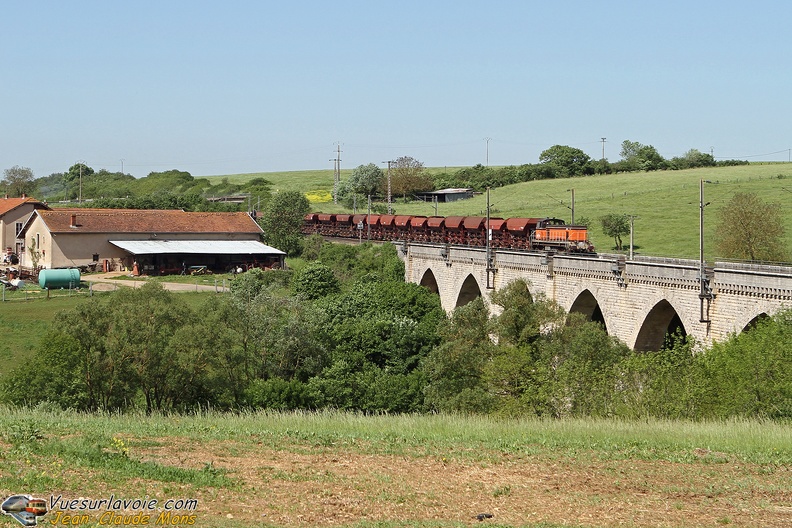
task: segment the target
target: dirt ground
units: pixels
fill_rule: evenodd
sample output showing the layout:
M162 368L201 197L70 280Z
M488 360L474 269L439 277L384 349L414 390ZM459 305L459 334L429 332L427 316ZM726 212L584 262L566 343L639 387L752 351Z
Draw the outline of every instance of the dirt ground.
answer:
M647 461L630 459L601 461L586 453L579 457L542 455L520 457L506 453L489 453L484 459L454 452L444 456L368 454L357 451L317 448L277 449L263 445L224 442L210 447L169 439L167 446L138 451L142 458L180 467L202 468L208 465L227 471L228 476L243 483L238 489L200 492L199 526L212 519L233 519L249 525L304 526L328 526L351 525L360 521L421 522L441 521L476 525L518 526L537 523L593 527L693 527L697 526L792 527L792 468L781 466L771 468L732 461L718 454L696 449L690 462Z

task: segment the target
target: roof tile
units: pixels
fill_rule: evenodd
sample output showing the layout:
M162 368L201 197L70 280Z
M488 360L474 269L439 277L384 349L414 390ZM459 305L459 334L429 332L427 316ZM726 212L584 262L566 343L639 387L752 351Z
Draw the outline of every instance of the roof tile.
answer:
M29 203L35 206L47 207L40 201L30 197L25 197L23 198L0 198L0 216L4 215L9 212L24 204Z
M215 233L261 233L258 225L246 212L187 212L179 210L94 209L69 209L41 210L37 212L52 233ZM76 225L72 227L73 220Z

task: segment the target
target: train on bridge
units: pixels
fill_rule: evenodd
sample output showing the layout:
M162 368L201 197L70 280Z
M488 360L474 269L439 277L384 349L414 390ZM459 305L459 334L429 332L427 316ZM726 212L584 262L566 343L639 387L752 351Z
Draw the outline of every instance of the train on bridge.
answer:
M566 225L563 220L555 218L490 218L487 229L487 218L478 216L416 216L402 215L309 213L305 215L301 232L306 235L317 234L326 237L379 241L404 241L412 243L445 244L485 247L487 243L487 231L491 232L488 240L491 248L574 253L594 253L595 249L589 240L586 226Z

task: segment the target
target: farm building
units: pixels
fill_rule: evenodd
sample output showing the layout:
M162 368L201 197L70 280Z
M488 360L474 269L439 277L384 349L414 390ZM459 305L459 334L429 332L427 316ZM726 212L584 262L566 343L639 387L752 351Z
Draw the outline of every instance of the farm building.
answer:
M226 270L240 265L270 267L283 265L284 252L261 243L262 228L246 213L187 212L176 210L80 209L36 210L25 223L20 234L27 242L29 248L34 246L39 252L38 262L34 263L29 250L20 261L21 266L46 268L79 267L108 271L133 270L135 263L140 272L151 274L177 273L192 270Z
M33 198L28 197L24 195L20 198L9 198L7 194L4 198L0 198L0 250L4 256L11 253L20 254L24 252L24 241L20 234L26 221L34 210L39 209L48 209L47 205Z
M416 193L417 198L425 201L442 203L455 201L472 198L475 195L473 189L469 188L449 188L433 191Z

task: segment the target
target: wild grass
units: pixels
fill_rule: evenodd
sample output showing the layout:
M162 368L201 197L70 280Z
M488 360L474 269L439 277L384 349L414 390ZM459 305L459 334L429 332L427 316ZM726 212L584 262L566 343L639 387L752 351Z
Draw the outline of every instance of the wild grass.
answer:
M188 415L90 414L55 410L42 406L34 409L0 407L0 430L9 431L14 424L24 423L29 428L53 437L68 436L77 433L109 443L114 435L142 438L153 437L179 437L209 442L246 439L250 442L277 445L297 444L316 449L343 449L357 452L454 456L485 460L490 452L526 455L551 452L572 453L576 455L619 460L627 457L648 460L688 461L711 453L758 464L792 464L792 427L785 423L754 420L734 420L718 422L698 422L673 420L563 419L502 419L484 416L440 415L369 415L334 411L312 412L255 412L221 413L200 410Z
M586 419L566 420L512 419L451 415L370 416L343 412L255 412L223 413L201 410L186 415L90 414L57 410L44 404L36 408L0 408L0 490L8 494L23 491L46 495L56 491L71 496L104 496L201 497L200 526L244 526L214 506L215 498L237 497L229 502L262 505L257 526L306 525L295 520L298 513L321 515L321 499L336 500L353 490L358 511L377 511L386 507L391 514L379 521L349 518L339 525L352 527L467 526L456 511L446 520L431 520L425 509L435 502L452 499L440 489L427 494L414 491L408 479L417 478L424 466L455 468L447 478L512 471L517 467L544 467L550 482L565 478L565 470L597 480L591 488L575 488L562 498L546 485L535 490L541 497L526 496L526 482L506 479L466 481L478 503L503 506L502 515L521 505L541 503L543 497L554 497L593 513L636 498L637 493L676 497L679 509L695 508L688 519L696 525L708 509L697 504L701 499L723 510L718 500L750 501L758 496L777 501L762 505L737 505L773 519L775 503L788 491L784 484L792 459L792 427L778 422L740 421L699 423L678 421ZM371 460L398 462L401 471L416 471L408 475L382 465L356 473L342 472L337 463L354 460L364 465ZM562 520L562 511L554 515L552 507L543 522L512 524L488 522L488 526L549 527ZM273 490L296 489L308 494L277 502ZM228 470L214 465L214 460L242 462ZM257 463L254 476L244 471L246 458ZM591 524L566 520L562 525L583 527ZM671 467L674 475L683 473L691 479L667 478ZM487 510L465 503L471 514ZM268 518L293 520L270 524ZM203 457L190 459L190 453L201 453Z

